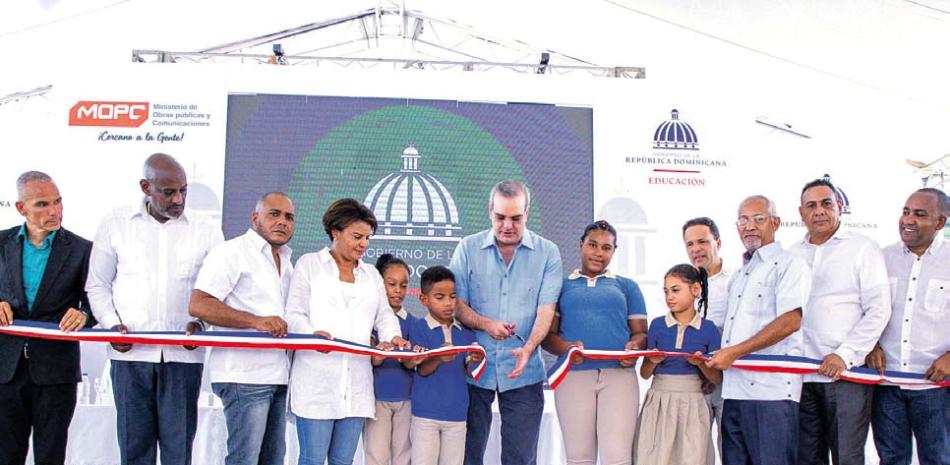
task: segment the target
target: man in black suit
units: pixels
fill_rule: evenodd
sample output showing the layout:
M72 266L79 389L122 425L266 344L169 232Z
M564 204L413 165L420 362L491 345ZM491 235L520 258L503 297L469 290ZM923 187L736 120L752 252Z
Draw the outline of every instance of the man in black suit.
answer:
M25 217L25 224L0 232L0 326L9 325L18 320L57 322L61 330L70 331L92 326L94 321L87 311L88 305L84 288L87 273L91 242L62 228L62 199L56 185L47 174L30 170L17 179L18 198L16 205L18 212ZM68 429L76 405L77 383L81 379L79 343L28 338L0 334L0 462L4 465L24 464L32 429L35 465L64 464Z

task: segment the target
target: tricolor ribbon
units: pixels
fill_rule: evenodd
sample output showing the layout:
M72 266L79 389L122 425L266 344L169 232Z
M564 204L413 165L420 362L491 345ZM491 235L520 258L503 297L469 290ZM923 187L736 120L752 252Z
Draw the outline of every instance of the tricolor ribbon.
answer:
M584 349L572 345L548 371L548 381L552 389L556 389L570 371L572 355L579 354L586 359L599 360L616 360L663 355L669 357L684 357L693 355L689 353L654 350L617 351ZM795 356L767 355L751 354L738 359L731 368L751 371L790 374L815 374L821 365L821 361L810 358ZM925 378L923 374L886 370L882 376L878 371L868 368L853 368L843 372L839 378L846 381L863 384L882 384L909 387L950 387L950 381L933 382ZM709 359L710 355L705 355L703 359Z
M0 333L25 337L69 341L100 342L124 344L138 344L255 349L311 350L400 359L414 358L421 356L440 356L473 352L480 353L483 357L480 363L470 371L474 379L478 380L486 367L485 349L479 345L449 346L418 352L406 350L396 350L388 351L365 345L340 339L327 339L317 335L297 334L288 334L284 337L276 338L264 333L243 331L203 331L187 336L182 332L158 331L129 332L125 335L110 329L84 329L67 333L59 330L58 324L52 323L20 320L11 325L0 327Z

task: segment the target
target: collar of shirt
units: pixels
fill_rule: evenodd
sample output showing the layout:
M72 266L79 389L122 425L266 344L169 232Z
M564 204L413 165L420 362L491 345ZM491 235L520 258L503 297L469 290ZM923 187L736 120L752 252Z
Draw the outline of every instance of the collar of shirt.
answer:
M575 269L568 277L569 280L581 279L582 278L595 281L599 278L603 277L604 278L616 279L616 275L612 271L608 269L602 273L598 275L593 277L589 277L581 273L581 269Z
M759 261L766 261L776 256L784 251L779 241L775 241L771 243L760 247L751 254L747 252L743 254L744 262L747 264L759 256Z
M825 243L821 244L812 244L810 241L810 234L807 232L801 242L801 245L806 246L811 246L815 247L826 244L832 241L847 240L851 239L852 237L851 231L843 224L840 224L837 230L833 234Z
M259 234L251 228L249 228L246 234L247 239L255 248L257 250L271 258L271 262L273 262L271 249L271 245ZM278 254L281 259L282 263L288 262L292 253L292 249L285 244L278 248Z
M695 329L700 330L702 326L702 317L698 311L693 318L686 326L690 326ZM665 319L665 323L667 327L672 327L680 324L676 319L672 312L667 312Z
M399 310L395 312L395 315L402 320L406 320L408 317L408 313L404 308L400 308Z
M524 228L523 235L519 247L523 246L533 250L535 247L533 236L527 228ZM481 246L482 249L487 248L493 246L498 247L495 238L494 232L492 229L489 235L488 233L486 237Z
M713 281L721 279L727 279L734 274L735 270L728 268L723 264L719 272L713 275L708 276L708 281Z
M181 215L177 218L170 219L165 223L161 223L149 214L148 209L148 199L144 197L138 208L131 209L129 213L129 219L133 219L137 217L141 217L145 220L151 220L161 224L166 224L169 222L181 220L189 224L189 217L188 208L184 209Z
M58 231L58 230L50 233L39 246L34 248L38 250L44 250L51 247L54 239ZM20 228L17 234L17 238L24 244L28 241L26 226L25 222Z
M426 314L425 320L430 330L431 329L435 329L441 327L455 326L458 329L463 329L459 321L453 317L453 322L449 325L444 325L435 319L431 314Z
M940 249L944 246L944 241L943 237L942 232L938 232L933 241L923 255L936 255ZM903 241L900 242L902 251L905 255L908 254L914 254L906 245Z
M317 253L317 257L320 262L324 265L332 265L339 273L339 267L332 255L331 255L329 247L325 247ZM359 277L362 273L362 268L363 262L361 258L353 269L354 277Z

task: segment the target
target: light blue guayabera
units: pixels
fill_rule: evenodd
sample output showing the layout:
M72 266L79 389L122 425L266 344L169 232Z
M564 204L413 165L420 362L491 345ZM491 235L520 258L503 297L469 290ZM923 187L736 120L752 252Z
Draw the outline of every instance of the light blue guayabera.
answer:
M493 232L489 229L464 238L457 247L452 257L450 267L456 278L457 297L466 301L481 315L515 324L517 336L527 339L532 331L539 305L556 303L562 286L562 264L557 245L526 228L521 244L517 248L510 264L506 265L496 245ZM545 381L545 372L539 352L535 351L521 376L511 379L506 375L514 369L516 358L510 353L523 344L517 337L497 341L483 331L477 331L477 342L485 348L487 365L479 381L470 380L475 386L502 392Z

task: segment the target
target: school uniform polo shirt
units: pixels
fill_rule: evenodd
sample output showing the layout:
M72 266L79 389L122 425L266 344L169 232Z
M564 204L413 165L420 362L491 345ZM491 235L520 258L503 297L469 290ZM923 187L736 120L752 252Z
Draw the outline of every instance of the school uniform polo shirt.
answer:
M694 353L698 351L707 354L720 348L720 334L715 324L708 319L704 319L698 311L688 324L680 324L670 312L664 317L655 318L650 325L647 338L647 348L675 352ZM685 357L668 357L657 366L653 373L667 375L699 375L699 368L690 364Z
M637 284L628 278L617 276L608 271L596 277L586 277L577 270L563 281L558 306L561 337L570 342L581 341L585 349L608 350L623 350L631 335L628 321L635 319L646 319L647 315L643 296ZM604 360L586 360L570 369L575 370L615 368L621 367L618 361Z
M399 360L391 358L385 358L382 364L373 368L375 397L377 401L392 402L398 402L410 400L413 377L413 372L405 368ZM404 308L395 313L399 320L400 331L403 338L415 343L408 335L411 324L419 319L409 314ZM378 338L374 330L373 336Z
M423 376L416 372L413 377L412 396L412 414L417 417L443 421L466 421L469 401L467 381L468 375L465 363L465 355L459 354L451 362L441 362L434 372L427 376ZM428 349L440 348L447 343L458 346L470 345L475 342L475 334L455 320L449 325L444 326L428 314L425 318L413 321L409 330L409 340Z

